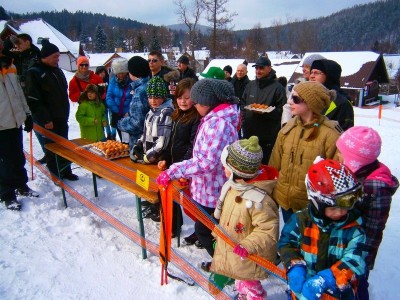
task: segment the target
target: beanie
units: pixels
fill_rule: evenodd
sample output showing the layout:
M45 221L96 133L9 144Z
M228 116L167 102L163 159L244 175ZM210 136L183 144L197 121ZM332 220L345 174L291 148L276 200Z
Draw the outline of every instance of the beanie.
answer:
M77 66L78 66L83 63L85 63L89 64L89 59L85 56L80 56L79 58L78 56L77 62Z
M365 126L356 126L350 128L343 133L339 138L336 143L336 145L342 156L344 161L344 164L350 168L354 172L355 172L362 167L371 163L375 161L378 157L381 151L381 146L382 142L380 137L378 133L373 129Z
M239 177L248 179L256 176L260 167L263 156L262 148L260 147L258 137L256 136L252 136L248 139L244 139L237 141L232 144L227 148L228 154L226 161L227 165L231 168L233 173Z
M189 65L189 58L187 56L183 55L178 59L178 61L176 62L181 63L187 65Z
M219 104L226 103L238 103L238 99L234 95L234 90L233 86L230 82L223 80L206 78L195 83L191 90L191 99L196 103L201 105L213 107Z
M315 113L320 115L323 110L328 107L331 101L336 95L336 91L331 91L318 82L313 82L309 81L307 82L302 82L294 86L293 90L297 92L307 105L310 110Z
M60 52L58 47L55 45L51 43L46 39L45 39L43 40L42 41L42 47L40 53L41 51L41 58L45 58L55 53Z
M124 58L117 58L112 61L111 68L113 73L115 74L124 73L128 73L128 60Z
M150 74L150 69L149 64L147 60L139 56L134 56L128 60L128 69L130 74L134 76L139 78L143 78L149 76Z
M312 54L308 56L303 60L302 66L311 66L314 61L319 60L325 59L326 58L319 54Z
M322 60L316 60L313 62L311 66L311 70L316 69L322 71L326 76L326 80L324 84L327 88L331 89L335 87L341 87L340 80L342 70L341 66L336 62L332 60L324 59L320 59Z
M207 78L219 79L221 80L225 79L225 74L223 70L221 68L217 67L210 67L208 71L205 73L200 73L201 76Z
M161 77L157 76L154 76L148 81L146 89L147 95L149 97L157 97L166 99L168 95L168 92L164 81Z
M229 65L225 66L223 69L223 71L226 71L230 74L232 74L233 71L231 66Z

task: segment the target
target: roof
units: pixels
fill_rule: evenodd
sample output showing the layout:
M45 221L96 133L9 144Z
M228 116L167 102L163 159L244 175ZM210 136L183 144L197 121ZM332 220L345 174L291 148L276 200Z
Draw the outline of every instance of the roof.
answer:
M400 68L400 54L384 54L383 56L388 74L390 79L395 79L395 77Z

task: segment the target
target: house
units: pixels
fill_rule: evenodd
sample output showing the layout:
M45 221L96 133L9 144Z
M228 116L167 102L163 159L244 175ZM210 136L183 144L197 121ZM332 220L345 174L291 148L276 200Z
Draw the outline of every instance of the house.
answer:
M382 55L369 51L355 51L351 52L321 52L317 53L328 59L333 60L342 66L341 87L351 99L356 106L362 107L362 106L376 101L378 98L379 89L380 85L389 83L389 79L384 60ZM294 72L288 81L288 84L294 84L296 79L302 76L302 61L308 56L315 53L306 53Z
M72 41L56 29L42 19L30 20L21 19L17 20L13 20L0 24L0 37L3 41L10 35L17 35L25 32L31 36L34 45L41 49L41 42L43 39L47 39L58 47L60 51L60 56L59 67L66 70L71 71L76 70L76 61L77 57L84 54L84 53L79 41L77 42Z

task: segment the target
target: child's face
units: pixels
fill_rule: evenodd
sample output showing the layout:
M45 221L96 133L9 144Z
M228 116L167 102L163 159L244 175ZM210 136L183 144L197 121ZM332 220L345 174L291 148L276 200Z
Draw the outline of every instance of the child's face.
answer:
M190 90L188 89L186 89L183 94L179 97L177 98L177 102L178 106L182 111L186 111L193 107L194 103L192 99L191 101L190 94Z
M88 91L87 94L88 99L91 100L91 101L96 100L96 93L92 91Z
M159 107L164 101L164 98L158 97L150 96L148 99L150 107L154 109Z
M347 209L339 207L326 207L325 210L325 216L333 220L333 221L337 221L341 219L345 216L347 215L348 211Z
M305 102L297 103L294 102L294 99L301 99L301 98L296 91L293 91L292 96L289 100L289 103L292 115L301 115L306 113L310 111L309 110L307 105Z
M199 114L203 117L209 112L211 107L210 106L206 106L199 104L195 104L195 107Z

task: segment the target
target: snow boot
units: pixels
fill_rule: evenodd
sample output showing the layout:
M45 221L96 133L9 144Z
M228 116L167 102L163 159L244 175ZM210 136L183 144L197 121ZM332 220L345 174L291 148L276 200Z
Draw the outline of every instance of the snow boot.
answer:
M39 194L35 191L31 189L26 185L22 187L16 189L16 192L17 196L28 197L39 197Z
M21 206L22 207L20 202L16 199L9 199L4 201L5 203L6 208L10 210L19 211L21 210Z
M192 233L192 234L184 238L182 244L185 245L194 245L197 240L198 242L198 240L197 236L195 232Z

